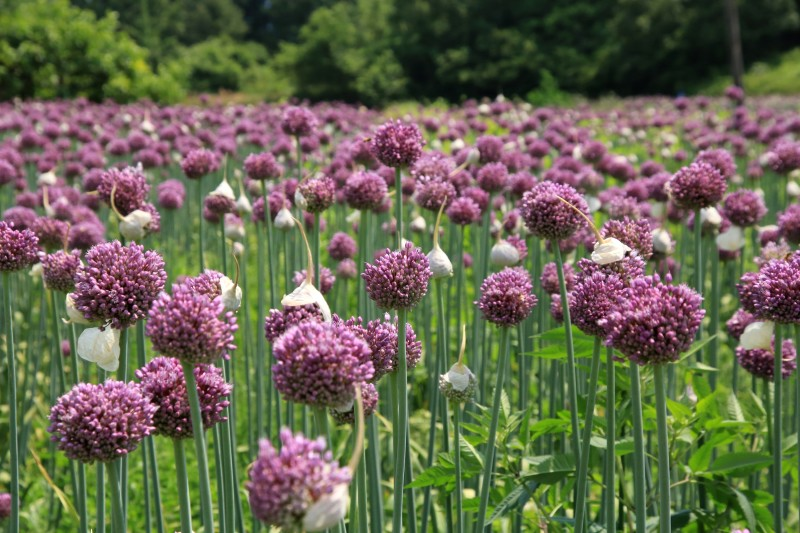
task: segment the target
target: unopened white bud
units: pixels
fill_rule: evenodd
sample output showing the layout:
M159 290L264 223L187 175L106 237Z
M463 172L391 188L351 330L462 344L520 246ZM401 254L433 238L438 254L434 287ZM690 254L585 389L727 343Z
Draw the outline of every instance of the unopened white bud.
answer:
M720 214L716 208L712 207L708 207L700 210L700 219L703 224L708 224L715 227L719 227L722 223L722 218Z
M237 200L236 203L237 210L241 213L252 213L252 205L246 195L241 194Z
M467 155L466 162L469 165L475 165L479 163L480 159L480 151L476 148L471 148Z
M242 300L242 290L240 285L235 285L233 281L225 275L220 279L221 297L225 309L229 311L235 311L240 308Z
M668 255L672 253L674 249L674 244L668 230L661 228L659 228L652 231L653 243L653 250L664 255Z
M774 322L768 321L757 321L748 325L740 337L740 346L747 350L760 349L771 350L771 344L775 326Z
M427 255L427 256L434 279L438 279L453 276L453 266L447 254L439 247L435 246Z
M412 232L421 233L425 231L426 227L426 223L425 219L420 215L418 215L412 219L409 225L409 227Z
M119 223L119 230L121 235L128 241L140 240L146 235L148 227L152 220L152 216L149 212L137 209L133 211L121 219Z
M745 240L744 233L741 227L732 224L726 231L719 234L716 238L716 243L719 249L730 252L734 252L742 249L745 245Z
M625 258L626 254L631 251L630 247L615 238L608 238L601 242L596 242L591 257L592 261L600 265L605 265L620 261Z
M57 182L57 177L52 169L48 171L39 175L37 179L37 185L42 186L54 186Z
M277 228L281 230L287 231L294 227L295 222L293 217L288 209L284 207L277 214L275 218L274 223Z
M78 340L77 349L77 353L82 359L95 363L104 370L111 372L116 371L119 366L120 347L119 343L120 335L120 331L115 329L109 328L102 330L98 328L88 328L82 332Z
M332 528L345 518L349 503L348 485L344 484L340 484L335 487L331 493L325 494L321 497L309 507L303 519L303 529L308 532L317 532Z
M226 179L222 179L224 180L219 184L215 190L210 193L210 195L215 196L221 196L235 201L236 197L232 188Z
M503 239L497 242L492 248L490 254L490 261L493 266L501 267L512 266L516 264L520 261L520 257L519 250L509 242Z

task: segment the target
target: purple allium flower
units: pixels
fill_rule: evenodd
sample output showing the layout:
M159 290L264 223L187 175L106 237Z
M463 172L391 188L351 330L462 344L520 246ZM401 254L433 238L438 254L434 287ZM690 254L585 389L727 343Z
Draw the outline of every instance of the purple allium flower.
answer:
M0 493L0 521L1 521L11 516L12 497L10 493Z
M296 137L304 137L313 133L318 124L317 118L311 110L304 107L299 107L293 106L285 109L281 119L281 129L285 134Z
M254 516L264 523L290 531L301 530L303 525L303 519L309 507L323 497L332 493L336 487L351 482L351 473L348 468L343 468L334 460L331 452L326 450L325 437L320 437L311 441L300 434L294 435L285 427L280 433L282 447L278 452L268 440L262 439L259 444L259 455L249 472L249 481L244 485L249 495L249 502Z
M180 180L174 179L169 179L158 185L157 189L158 205L165 209L177 209L181 208L185 200L186 193L184 184Z
M379 398L378 392L375 386L371 383L361 383L361 391L364 413L365 418L372 415L376 410ZM329 412L337 425L355 424L355 405L346 410L329 409Z
M768 166L777 173L784 175L800 167L800 143L794 142L779 142L772 150L766 154Z
M555 262L550 262L544 265L540 279L541 286L546 294L558 294L560 291L558 277L557 266ZM566 288L567 292L573 291L575 284L575 270L571 264L565 262L563 270Z
M79 250L74 250L70 253L60 250L54 253L41 256L43 278L45 285L48 289L66 293L71 292L75 286L74 277L81 263Z
M640 365L669 363L677 361L682 353L690 347L705 314L702 308L702 297L686 285L673 286L664 284L656 276L631 279L630 286L619 294L614 306L600 323L606 332L606 345L616 348L633 362Z
M501 138L494 136L485 135L480 137L476 140L476 148L478 149L480 156L479 161L484 164L489 163L498 162L502 159L503 153L503 142Z
M174 439L193 438L193 431L187 387L181 363L177 359L168 357L156 357L134 373L141 383L142 394L158 407L154 417L155 433ZM217 423L227 419L224 413L225 408L231 403L223 398L231 394L232 386L225 381L221 369L210 365L195 365L193 369L199 396L203 427L208 430Z
M725 96L731 101L736 103L740 103L744 101L745 95L744 89L740 87L735 85L731 85L726 88L724 92Z
M757 320L751 313L743 309L739 309L734 314L726 323L726 327L728 332L734 340L739 341L740 338L746 327Z
M723 213L734 225L742 227L748 227L756 225L766 215L767 211L763 198L753 191L743 189L729 194L725 197L723 208Z
M69 224L63 221L46 217L38 217L30 229L34 232L39 240L39 245L48 250L63 248L66 242L69 229Z
M742 367L753 375L770 381L774 381L774 373L775 362L774 355L775 341L773 337L770 350L762 349L755 349L747 350L740 346L736 348L735 355L737 360ZM782 344L782 378L785 379L791 376L796 369L796 350L791 339L785 339Z
M319 289L319 290L323 295L327 294L331 290L336 278L331 271L331 270L325 267L320 267L320 279L315 281ZM293 278L293 282L296 286L300 286L306 278L306 268L301 271L295 271Z
M277 179L282 175L283 170L273 154L268 152L250 154L245 160L244 163L245 172L250 179L259 180Z
M428 283L432 274L427 257L419 248L415 248L412 243L407 243L400 251L391 251L387 250L385 254L375 260L375 264L366 264L362 277L365 281L366 290L370 298L375 301L379 308L389 310L407 310L415 307L426 293L428 288Z
M342 259L337 266L336 275L342 279L346 280L351 279L355 279L358 275L358 267L353 259Z
M327 248L328 252L332 260L340 261L347 259L352 259L355 255L357 251L357 245L354 239L344 232L338 232L333 235Z
M225 312L221 297L210 299L207 295L198 293L185 284L174 284L171 296L162 292L150 310L145 332L152 342L153 349L166 356L175 357L181 361L196 364L211 364L221 357L228 358L227 350L235 350L234 333L238 329L235 316L232 312Z
M199 179L216 171L220 165L220 160L216 153L206 149L193 149L185 155L181 163L181 168L188 179Z
M374 372L369 345L349 329L336 324L306 320L294 325L276 340L273 346L275 361L273 368L273 382L284 399L318 408L333 408L348 405L354 398L354 384L369 381L373 378Z
M800 204L793 204L788 206L784 212L778 214L778 224L780 235L786 239L790 243L795 245L800 244Z
M502 163L497 162L487 164L480 169L477 174L477 182L480 188L490 193L501 191L506 186L508 179L508 168Z
M588 215L589 209L583 197L571 186L545 181L537 184L523 196L520 208L521 214L528 230L538 237L551 240L562 240L569 237L585 224L584 218L568 205L564 201L569 203L583 213Z
M582 276L570 293L569 301L571 318L574 324L585 333L599 337L605 338L606 334L604 327L600 325L599 321L605 318L615 305L617 297L625 289L625 284L620 276L613 272L609 271L598 270L587 276Z
M98 195L107 205L111 206L111 194L114 190L114 206L124 217L140 207L145 203L150 187L140 169L132 167L121 169L112 168L103 173L101 180L97 188Z
M225 215L236 211L236 205L235 200L226 196L212 194L205 197L203 204L203 218L212 223L220 223Z
M388 192L386 183L381 176L373 172L356 172L350 176L344 186L343 192L346 200L349 206L355 209L364 210L374 210L380 206L384 200Z
M294 195L295 201L300 208L309 213L320 213L326 210L334 203L336 189L335 182L327 176L305 179L298 184Z
M736 165L732 155L727 150L721 149L714 149L700 152L695 159L695 162L704 162L709 164L716 168L719 171L723 178L727 180L733 177L736 172Z
M759 268L772 259L784 259L790 255L792 250L785 240L781 240L778 242L768 242L762 245L760 255L754 258L755 263Z
M463 226L471 224L481 219L481 209L477 203L468 197L462 196L454 200L446 210L446 214L454 224Z
M103 243L105 234L105 227L98 221L90 221L78 222L70 228L68 247L75 248L86 251L96 245Z
M268 341L273 343L291 327L301 322L309 320L323 322L323 316L317 304L307 304L309 305L285 307L283 310L271 309L265 320L265 336Z
M16 230L21 231L32 228L38 218L39 218L37 214L32 208L21 206L15 206L9 208L3 212L3 219L7 224L12 225Z
M87 264L80 267L76 273L74 297L75 307L88 321L106 323L115 329L122 329L130 326L145 317L164 286L167 276L165 271L163 258L155 251L144 251L144 247L134 243L124 246L118 241L96 245L86 255Z
M739 296L740 304L743 309L748 312L755 315L757 314L756 307L756 299L758 298L756 285L760 275L756 272L745 272L741 277L739 282L736 286Z
M679 170L670 180L667 185L671 197L676 206L682 209L695 210L712 206L718 203L722 198L725 192L727 184L723 176L715 166L705 162L696 162Z
M632 220L626 217L621 220L609 220L601 227L601 233L604 238L615 238L635 251L643 260L647 261L653 254L653 239L651 225L646 219Z
M756 275L752 290L752 304L754 308L754 314L759 318L783 324L800 324L800 252L796 252L788 259L774 259L764 264ZM742 297L742 305L746 310L744 299Z
M480 298L474 302L481 311L485 319L501 327L510 327L518 324L528 316L537 302L536 296L532 294L532 284L529 274L523 269L506 267L502 271L492 274L484 280L480 288L481 292Z
M472 199L479 207L481 215L489 206L490 197L488 193L482 189L478 187L466 187L462 192L462 196Z
M223 276L220 272L210 269L205 269L203 273L193 277L187 277L179 280L179 284L184 286L191 292L195 294L206 296L209 300L213 300L222 294L220 282Z
M8 272L20 270L28 267L38 262L39 259L38 254L39 250L37 237L33 232L27 229L21 231L17 231L14 226L0 220L0 272Z
M598 162L606 155L607 151L606 147L601 141L592 140L585 143L581 146L581 158L585 161L592 163Z
M358 336L367 342L371 351L371 357L375 373L371 381L376 382L385 375L394 372L397 368L399 349L397 318L392 321L387 313L382 320L378 319L368 322L366 326L361 325L361 319L350 318L342 324L349 328ZM413 370L421 359L422 345L418 340L411 324L406 323L406 362L408 370Z
M138 384L109 380L101 384L79 383L61 397L52 408L49 416L51 439L68 458L86 463L100 462L108 463L133 452L143 438L154 432L153 418L157 408L143 394Z
M404 123L399 120L395 122L391 121L384 124L377 129L370 142L370 147L373 154L382 164L392 168L405 167L413 164L420 158L425 142L419 129L415 124Z
M552 318L555 323L559 325L563 323L564 319L563 307L561 303L561 297L559 293L554 294L550 295L550 306L549 310ZM567 291L567 299L570 306L572 305L572 293Z
M442 179L422 177L418 181L414 198L416 202L421 208L432 211L437 212L443 204L450 206L457 193L453 184L446 180Z

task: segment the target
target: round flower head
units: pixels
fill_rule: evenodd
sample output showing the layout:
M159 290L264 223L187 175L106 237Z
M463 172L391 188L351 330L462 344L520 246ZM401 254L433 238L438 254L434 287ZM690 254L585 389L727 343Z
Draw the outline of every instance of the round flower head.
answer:
M81 264L79 249L71 252L59 251L51 254L43 255L41 259L44 283L46 288L57 291L67 293L71 292L75 286L74 276Z
M677 207L689 210L696 210L713 206L721 200L725 192L727 185L724 178L717 168L708 163L702 162L696 162L679 170L670 180L667 185L670 196Z
M12 226L19 231L32 228L38 217L35 211L29 207L19 206L15 206L7 209L2 213L2 218L7 225Z
M529 274L521 268L510 268L506 267L502 271L492 274L484 280L480 288L481 292L480 298L475 303L481 311L485 319L501 327L510 327L518 324L528 316L537 302L536 296L532 294L532 285Z
M47 250L52 250L62 248L67 240L69 228L69 224L63 221L47 217L38 217L30 229L36 234L40 246Z
M739 296L740 306L746 311L754 315L757 315L756 307L757 291L756 286L759 276L758 272L745 272L741 277L739 282L736 286Z
M664 284L656 276L636 278L630 281L630 286L620 293L612 309L600 323L606 332L606 345L616 348L633 362L640 365L675 362L690 347L705 314L701 306L702 297L686 285L673 286Z
M282 175L283 169L278 163L273 154L269 152L253 154L248 155L244 162L245 172L250 179L259 180L277 179Z
M739 341L741 336L747 327L749 325L755 322L756 318L749 312L743 309L739 309L734 314L726 323L726 328L728 332L734 340Z
M335 202L335 182L327 176L305 179L298 184L294 196L295 202L300 208L309 213L321 213L330 207Z
M358 269L356 264L353 259L342 259L337 266L336 275L342 279L355 279L358 275Z
M325 437L321 437L312 441L299 434L293 435L289 429L285 428L280 431L281 448L278 452L269 441L264 439L259 442L259 455L249 472L249 481L244 485L249 495L250 506L255 517L266 524L278 527L288 531L300 531L303 527L303 520L309 508L324 496L332 494L336 487L351 482L351 473L349 468L343 468L334 460L330 451L326 451Z
M357 246L355 240L347 234L343 232L338 232L333 235L327 248L327 250L331 258L336 261L340 261L354 258L357 251Z
M733 177L736 172L736 165L732 155L727 150L721 149L714 149L712 150L705 150L700 152L695 159L695 162L703 162L709 164L714 167L719 171L723 178L727 180Z
M81 312L86 319L94 322L109 323L113 329L122 329L128 327L145 317L164 286L167 277L162 257L154 251L144 251L144 247L134 243L124 246L118 241L96 245L86 254L86 265L80 267L75 276L74 300L76 309Z
M555 262L550 262L544 265L540 279L541 286L546 294L556 294L560 292L558 277L557 266ZM573 290L575 283L575 271L571 264L565 262L563 271L566 288L568 292Z
M450 206L456 194L456 189L450 182L444 179L422 177L418 181L414 198L418 206L424 209L432 211L438 211L442 205Z
M650 224L646 219L632 220L626 217L621 220L610 220L605 223L601 229L601 234L603 238L615 238L636 251L641 258L646 261L653 255L653 236Z
M209 364L221 357L227 358L227 350L234 350L234 333L237 329L236 319L232 312L225 312L221 296L210 300L206 295L194 292L184 284L174 284L171 296L162 292L150 310L145 332L152 342L153 349L165 356L175 357L181 361L196 364Z
M319 291L324 295L328 293L337 279L333 274L330 269L323 267L320 270L320 280L318 280ZM295 272L293 278L293 283L299 287L306 279L306 270L305 270Z
M379 396L377 389L372 383L364 383L360 385L364 410L364 417L368 417L374 413L378 404ZM337 425L341 425L354 424L356 416L355 410L355 406L351 405L346 409L337 409L333 408L328 411L335 421Z
M360 327L360 318L356 323L353 318L343 323L367 342L371 351L371 357L375 373L371 381L376 382L385 375L394 372L397 368L399 349L398 338L397 319L391 320L387 313L382 321L378 319L371 321L364 327ZM421 359L422 347L421 342L417 340L416 335L411 324L406 323L406 362L408 370L413 370Z
M759 318L782 324L800 324L800 253L796 252L788 260L778 259L771 260L762 266L755 279L752 296L752 302L754 309L754 314Z
M217 223L221 222L226 214L236 212L236 204L234 199L219 195L209 195L204 199L203 206L203 215L204 219L212 223Z
M448 217L454 224L465 226L478 221L481 217L481 207L471 198L465 196L454 199L446 211Z
M580 330L587 334L604 338L606 334L605 328L598 323L606 317L613 308L617 298L626 286L622 278L614 272L598 270L589 275L581 277L580 281L576 283L569 299L570 309L570 315L573 322Z
M794 204L787 207L786 210L778 215L778 224L780 235L786 239L791 244L800 244L800 204Z
M478 171L477 176L477 182L480 188L491 193L498 192L504 188L508 180L508 168L502 163L496 162L487 164Z
M485 164L501 161L503 154L503 142L501 138L494 136L485 135L480 137L476 141L476 147L479 152L479 162Z
M374 210L381 206L388 192L387 184L380 175L372 172L356 172L349 177L346 182L343 189L343 193L348 205L354 209L365 210Z
M276 363L273 367L273 380L277 389L286 400L321 408L335 408L347 405L354 399L354 384L371 380L374 373L369 346L349 329L326 322L319 322L306 320L292 327L275 341L273 348Z
M184 203L186 193L185 188L182 182L176 179L170 179L160 183L157 189L158 199L158 205L165 209L179 209Z
M428 283L432 275L427 257L420 249L415 247L409 241L400 251L388 251L377 259L374 264L366 264L364 273L362 275L368 295L381 309L392 310L406 310L415 307L426 293L428 288Z
M153 419L156 434L175 439L192 438L193 434L190 409L186 383L181 364L177 359L166 357L156 357L135 373L141 384L142 393L158 408ZM209 429L217 423L226 420L224 410L231 403L223 398L231 394L232 386L225 382L221 369L210 365L195 365L193 370L197 386L204 429Z
M748 227L756 225L766 215L767 211L763 198L753 191L747 190L740 190L728 194L725 198L723 206L723 211L726 217L735 225L741 227Z
M0 221L0 272L8 272L20 270L27 268L34 264L38 261L38 240L35 234L31 231L27 229L20 231L15 230L13 226L3 221Z
M309 320L321 322L323 318L322 314L319 308L315 303L301 306L287 307L282 310L272 309L265 319L265 336L268 341L273 343L287 330L298 323Z
M770 381L774 381L775 368L774 349L774 340L773 338L770 349L752 349L748 350L742 347L737 347L735 353L736 359L743 368L756 377L762 378ZM796 369L796 350L792 341L788 339L782 342L782 378L785 379L791 376Z
M413 124L404 123L399 120L395 122L390 121L379 127L371 139L370 146L373 155L383 164L391 168L405 167L411 165L419 159L422 154L422 149L425 143L421 133L417 126Z
M97 188L98 197L111 207L112 195L113 190L113 204L117 211L123 216L130 214L134 210L141 208L146 201L150 188L140 167L127 167L123 169L113 168L103 173L101 180Z
M572 186L544 181L537 184L523 196L520 211L526 226L530 232L541 238L552 240L562 240L571 236L581 227L585 224L584 218L578 213L571 206L588 215L589 211L588 206L582 196Z
M51 439L68 458L86 463L100 462L105 463L111 462L134 451L142 439L154 432L153 418L157 407L146 398L137 384L109 380L101 384L79 383L57 400L49 415Z
M0 521L1 521L11 516L11 511L12 497L10 493L0 493ZM0 164L4 161L0 160Z
M313 133L317 126L318 122L317 118L311 110L304 107L299 107L293 106L285 109L281 119L281 130L288 135L296 137L304 137Z
M206 175L213 173L220 167L220 160L216 153L206 149L194 149L187 153L181 162L181 168L188 179L199 179Z

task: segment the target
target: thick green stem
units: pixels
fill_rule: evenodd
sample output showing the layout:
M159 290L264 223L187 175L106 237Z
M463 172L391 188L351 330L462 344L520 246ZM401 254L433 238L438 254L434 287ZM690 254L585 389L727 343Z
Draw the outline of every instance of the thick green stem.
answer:
M583 435L583 449L585 453L581 454L577 478L577 489L575 511L575 533L582 533L585 529L587 513L587 506L586 502L588 478L589 454L593 423L593 417L596 398L597 385L599 374L601 343L599 337L595 337L591 367Z
M398 311L398 346L396 387L397 411L397 424L392 428L397 434L395 453L393 531L403 531L403 503L405 468L407 429L408 406L407 401L407 383L406 332L407 310L402 309ZM412 521L415 517L409 517Z
M496 381L488 439L484 456L484 469L480 495L479 511L475 525L475 533L483 532L486 518L493 471L497 431L499 420L499 415L504 379L509 360L508 328L500 327L500 349Z
M402 183L401 168L397 167L395 170L395 207L396 229L396 240L397 250L401 249L403 236L403 204Z
M615 450L616 428L616 404L615 367L613 355L613 348L607 346L606 369L606 386L607 390L606 399L606 443L604 483L605 487L605 500L604 504L606 523L606 530L610 532L615 531L615 475L616 461Z
M376 417L370 416L367 422L367 433L368 445L366 449L367 471L369 486L369 501L370 523L374 531L383 531L383 492L381 486L381 473L379 457L379 440Z
M197 387L192 364L187 362L182 362L182 366L189 399L199 479L201 506L201 515L204 528L204 532L213 533L214 527L213 512L208 460L206 451L205 434L202 418Z
M191 510L189 484L183 440L179 439L173 439L173 446L177 477L178 488L180 509L181 531L189 532L193 531L192 526L192 514Z
M666 364L659 364L654 367L654 376L656 396L656 406L658 441L658 463L659 517L660 533L671 533L670 476L670 466L669 445L666 398Z
M567 356L567 391L570 408L571 430L572 428L571 440L574 453L577 462L580 463L581 451L579 435L576 370L570 313L565 280L563 262L559 242L554 242L553 246L556 262L563 316Z
M9 491L11 495L11 512L8 524L8 533L18 533L20 525L19 520L19 502L20 472L19 467L17 397L17 378L13 331L13 316L10 277L9 272L3 272L3 298L5 307L6 341L6 349L8 376L8 387L9 423L10 479Z
M120 488L120 479L118 475L118 469L114 463L108 465L107 471L109 478L109 484L111 495L112 519L113 533L119 533L126 532L126 520L122 503L122 497Z
M634 507L636 522L636 532L646 532L646 496L647 492L645 478L645 456L643 426L641 382L639 367L636 363L630 362L631 399L634 447Z
M783 523L783 489L782 466L782 380L782 325L775 322L774 339L774 383L773 420L773 433L771 441L773 456L773 464L772 475L774 504L773 517L774 523L773 528L775 533L780 533L784 532Z
M256 355L254 359L255 371L255 392L256 428L255 435L256 441L265 435L266 426L264 412L265 403L264 398L265 389L263 368L267 364L266 349L266 341L264 335L259 332L257 339ZM262 322L266 315L265 259L267 252L264 245L264 232L261 228L257 228L257 250L258 297L258 322L255 330L260 332ZM265 217L268 209L265 205Z
M460 444L460 428L461 406L459 403L455 403L453 407L454 434L453 438L454 446L453 451L454 457L455 479L455 486L454 491L455 495L456 507L455 529L456 533L463 533L464 529L463 515L463 486L461 469Z
M359 533L369 533L368 520L367 488L366 455L362 450L362 456L357 469L356 475L357 507L358 529Z
M203 207L202 186L201 179L196 179L196 197L199 219L199 231L198 235L199 245L199 254L200 268L201 272L205 270L205 256L203 232L204 221L203 216ZM267 209L267 205L265 205L265 209Z
M321 260L320 251L321 229L320 225L321 215L318 213L314 213L314 225L312 237L312 250L314 254L314 280L317 285L321 287Z

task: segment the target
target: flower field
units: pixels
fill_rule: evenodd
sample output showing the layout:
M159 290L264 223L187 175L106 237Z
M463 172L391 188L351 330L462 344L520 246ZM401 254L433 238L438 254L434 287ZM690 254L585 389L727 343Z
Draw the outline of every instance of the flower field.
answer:
M800 323L800 102L795 98L748 99L734 86L722 97L641 98L598 102L567 108L539 108L502 99L445 107L406 106L383 112L344 104L155 106L66 100L0 103L0 269L2 285L0 388L0 526L15 532L378 532L599 531L800 532L800 375L795 367Z

